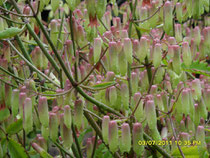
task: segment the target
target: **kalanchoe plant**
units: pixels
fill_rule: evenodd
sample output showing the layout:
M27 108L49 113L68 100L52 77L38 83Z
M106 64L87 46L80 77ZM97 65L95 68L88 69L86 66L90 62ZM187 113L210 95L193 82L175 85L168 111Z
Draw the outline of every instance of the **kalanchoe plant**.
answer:
M14 1L16 0L4 1L0 0L0 157L19 157L23 158L32 157L114 157L118 158L125 157L131 157L135 158L142 157L196 157L205 158L209 157L209 143L210 85L210 71L209 67L210 43L210 22L209 11L210 5L208 0L98 0L68 0L64 1L56 0ZM50 15L43 16L48 10Z

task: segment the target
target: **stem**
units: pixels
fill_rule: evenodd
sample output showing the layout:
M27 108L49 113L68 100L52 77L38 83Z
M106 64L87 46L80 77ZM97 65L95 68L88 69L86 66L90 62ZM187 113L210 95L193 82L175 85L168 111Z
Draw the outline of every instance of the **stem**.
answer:
M10 86L16 88L18 88L18 86L12 84L7 82L0 78L0 82L1 81Z
M63 145L62 147L59 143L56 142L50 141L54 143L52 144L54 144L62 151L66 154L69 155L71 158L75 157L70 153L64 148L63 149Z
M35 18L37 22L44 34L47 40L56 56L56 57L58 60L64 72L74 88L86 99L97 106L99 108L101 108L107 111L117 115L118 116L124 116L115 110L104 104L100 102L88 95L79 87L75 81L72 76L67 69L65 64L64 63L62 59L58 53L49 36L43 25L37 16L35 14ZM33 7L32 10L33 12Z
M59 87L59 85L52 80L47 76L39 70L25 58L15 47L12 43L8 40L9 45L13 48L16 53L29 65L29 67L35 71L43 77L48 80L56 86Z
M97 139L98 141L97 137L97 133L96 132L95 138L93 150L91 156L91 158L94 158L94 156L97 144Z
M164 149L159 146L154 144L155 145L150 146L155 149L165 157L163 158L171 158L173 157L169 155ZM143 135L145 140L148 141L152 141L152 140L145 132Z
M63 10L62 20L61 18L61 23L59 31L57 43L56 48L58 49L59 44L62 30L64 21L65 13Z
M84 114L86 118L95 131L102 141L103 141L103 138L102 133L100 128L93 118L90 116L88 112L84 111ZM114 157L119 158L120 158L120 156L118 152L114 153L114 154L110 151L108 146L103 142L106 147L107 147L109 151Z
M72 124L72 129L73 135L77 149L78 153L79 153L79 157L82 158L82 154L79 142L77 138L76 132L75 129L74 124Z
M79 154L75 146L75 144L72 144L72 147L71 147L74 154L76 158L80 158Z
M19 80L23 82L25 80L13 74L5 69L1 66L0 65L0 70L1 70L11 76L14 77L14 78Z
M176 142L178 140L176 134L174 126L173 121L171 117L171 111L168 111L168 115L170 122L173 133L173 135L175 139ZM178 143L176 143L180 153L183 158L185 158L185 157L181 149L181 148ZM167 109L168 108L170 107L172 95L170 95L169 98ZM183 89L181 89L179 94L180 96L180 94ZM177 99L179 97L178 95Z
M82 84L91 74L98 65L105 54L107 52L108 48L108 46L103 53L98 61L93 67L83 80L78 83L78 85Z
M77 57L75 44L74 37L73 24L72 17L73 15L71 9L70 12L70 26L71 36L73 47L73 52L76 60L74 66L75 76L75 80L77 83L78 79L77 64L77 59L78 61Z
M15 21L8 18L7 17L0 14L0 17L15 24L24 25L27 23L19 22Z
M34 39L37 43L41 49L44 54L55 69L58 73L60 72L60 68L59 67L53 58L48 52L45 48L43 44L39 38L33 30L30 24L27 23L26 26L29 32ZM14 7L17 12L18 13L22 15L21 12L18 7L16 2L14 1L16 0L11 0L12 3ZM29 1L29 6L30 6L34 15L37 14L34 11L33 7L31 5ZM24 17L21 18L24 22L27 21Z

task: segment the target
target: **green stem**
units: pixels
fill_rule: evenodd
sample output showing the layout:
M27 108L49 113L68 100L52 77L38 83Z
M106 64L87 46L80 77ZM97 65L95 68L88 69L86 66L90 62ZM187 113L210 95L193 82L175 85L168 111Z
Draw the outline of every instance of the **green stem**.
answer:
M37 22L40 27L40 28L44 34L55 55L59 62L65 74L75 89L86 99L97 106L99 108L101 108L108 111L109 112L116 114L118 116L123 116L123 115L106 105L96 100L92 97L88 95L79 87L75 81L72 76L67 69L67 68L58 52L57 51L50 38L48 34L40 20L36 15L34 15ZM32 10L33 12L33 8L31 8Z
M26 59L32 63L31 57L30 56L26 50L21 40L20 41L20 37L17 35L16 34L15 38L23 54ZM7 23L9 27L13 27L13 24L9 21L11 20L7 20ZM6 14L5 16L9 19L11 19L9 15ZM3 2L3 6L6 10L6 6Z
M15 21L10 19L11 18L7 18L7 17L0 14L0 17L4 19L13 23L21 25L25 25L27 23L19 22Z
M12 84L7 82L0 78L0 81L3 82L8 85L15 88L18 88L18 86Z
M169 156L171 155L167 153L164 149L159 146L154 144L155 145L150 146L155 149L161 154L165 157L163 158L172 158L172 156ZM143 135L145 140L148 141L152 141L152 140L145 132Z
M72 144L72 147L71 147L74 154L76 158L80 158L80 156L76 148L75 144Z
M41 49L44 54L55 69L58 73L60 72L60 68L59 67L53 58L48 52L45 48L43 44L39 38L33 30L30 24L28 23L27 22L26 26L29 32L34 39L37 43ZM14 7L17 12L18 13L22 15L21 12L18 7L16 2L14 1L16 0L11 0L12 3ZM20 18L25 22L28 21L23 17ZM36 14L34 11L34 15ZM31 6L30 2L29 5Z
M59 143L52 141L50 141L54 144L62 151L67 155L69 155L71 158L75 157L70 153L64 148L63 149L63 145L62 147Z
M27 63L29 67L39 74L43 77L48 80L53 84L58 87L61 87L56 83L43 73L39 70L25 58L15 47L12 43L8 40L9 45L13 48L16 53Z
M79 157L82 158L82 154L79 142L77 138L77 134L76 133L74 124L72 124L72 129L73 135L77 149L78 153L79 153Z
M95 138L93 149L91 156L91 158L94 158L94 156L97 144L97 139L98 141L97 137L98 137L96 133Z
M5 69L1 66L0 65L0 70L1 70L14 78L23 82L25 80L13 74Z
M72 17L73 15L71 9L70 12L70 25L71 37L73 45L73 48L74 56L76 60L74 66L75 71L74 69L75 73L75 80L77 83L78 79L77 64L78 58L77 60L76 48L74 38L73 24Z
M63 10L62 20L61 18L61 23L59 31L57 43L56 48L58 49L59 44L62 30L64 21L65 13Z
M84 114L86 118L95 131L102 141L103 141L103 138L102 133L100 128L93 118L92 117L88 112L84 111ZM120 156L118 152L115 152L114 154L110 151L108 146L103 142L104 144L108 149L111 154L116 158L120 158Z

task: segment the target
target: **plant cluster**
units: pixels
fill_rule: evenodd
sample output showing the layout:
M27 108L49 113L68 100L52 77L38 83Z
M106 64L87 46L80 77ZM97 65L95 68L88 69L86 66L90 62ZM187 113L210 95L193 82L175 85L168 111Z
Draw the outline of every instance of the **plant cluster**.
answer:
M25 0L0 0L0 152L0 157L22 158L81 157L105 157L182 157L205 158L209 157L210 141L209 115L210 109L210 69L209 65L210 47L210 7L209 0L129 0L125 1L119 0L87 0L83 1L77 0L37 0L33 1ZM49 13L47 19L43 19L43 14Z

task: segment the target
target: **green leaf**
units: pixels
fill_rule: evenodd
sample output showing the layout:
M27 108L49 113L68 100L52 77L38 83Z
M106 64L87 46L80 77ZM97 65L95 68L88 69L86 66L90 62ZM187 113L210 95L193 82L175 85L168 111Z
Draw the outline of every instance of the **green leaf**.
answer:
M197 62L193 62L189 67L186 67L186 65L182 63L182 65L181 65L184 70L190 72L198 74L203 74L201 75L209 76L210 78L210 66L209 68L208 63L196 61Z
M22 130L23 126L23 122L22 119L18 119L18 120L14 122L7 127L6 132L11 135L17 133L21 130Z
M7 148L8 144L6 137L2 138L1 139L0 145L1 147L1 152L0 156L3 157L5 156L7 152Z
M28 157L23 147L18 143L12 139L9 138L8 148L9 152L8 152L11 158L28 158Z
M92 88L99 88L104 89L102 88L107 88L116 84L116 82L102 82L104 83L100 83L92 86Z
M8 108L3 108L5 109L1 109L0 112L0 122L5 120L6 119L10 116L10 112L9 112Z
M40 151L40 156L43 158L54 158L44 150L41 152Z
M23 31L24 27L21 29L20 29L16 27L12 27L8 28L0 32L0 40L9 38L14 37L14 36L19 34L19 33Z
M191 147L183 146L185 147L181 147L181 149L186 158L199 158L199 152L197 146L189 146ZM172 156L177 157L182 157L178 148L172 153Z

